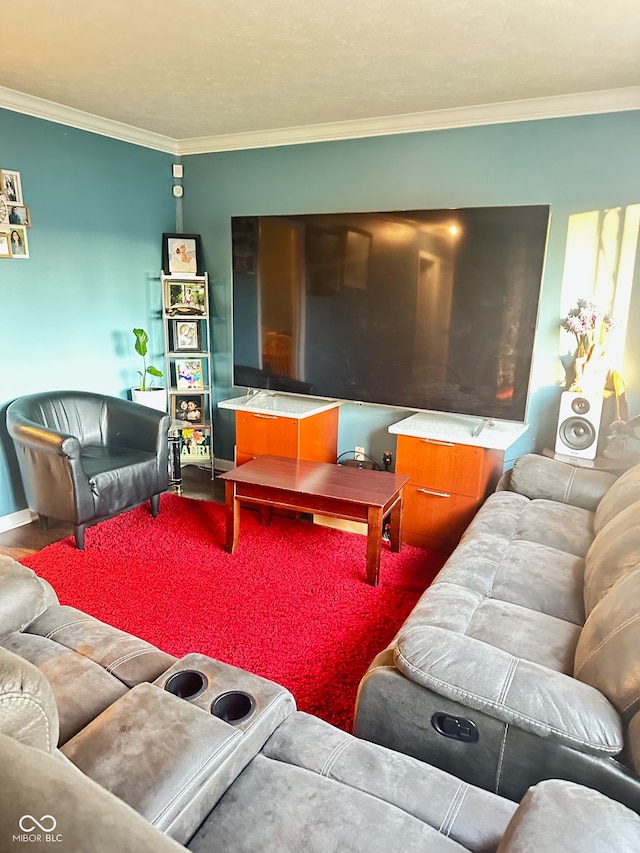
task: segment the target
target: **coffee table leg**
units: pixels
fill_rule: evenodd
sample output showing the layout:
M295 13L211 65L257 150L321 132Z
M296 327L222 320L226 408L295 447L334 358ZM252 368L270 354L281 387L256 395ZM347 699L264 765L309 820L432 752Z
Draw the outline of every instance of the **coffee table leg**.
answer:
M401 525L403 496L402 491L399 497L392 509L390 513L390 548L392 552L399 552L401 547L402 529Z
M368 507L368 514L367 557L367 582L371 585L378 586L380 565L383 513L381 507Z
M235 482L225 481L226 532L226 549L232 554L237 546L239 535L240 511L240 505L236 495L236 486Z

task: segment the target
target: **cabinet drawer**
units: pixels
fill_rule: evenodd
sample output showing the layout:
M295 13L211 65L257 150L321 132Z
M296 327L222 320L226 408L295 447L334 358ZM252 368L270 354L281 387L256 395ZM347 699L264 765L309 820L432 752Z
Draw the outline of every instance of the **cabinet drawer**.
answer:
M432 439L425 439L399 435L397 449L396 472L411 475L412 483L439 491L474 497L478 497L484 494L483 467L485 452L483 448Z
M294 458L298 456L298 419L252 412L236 412L236 452L237 458L249 456L272 455Z
M409 484L405 487L402 520L403 537L405 533L409 539L411 534L434 540L438 540L450 545L456 544L475 515L481 503L477 498L458 495L449 492L432 490L421 486Z

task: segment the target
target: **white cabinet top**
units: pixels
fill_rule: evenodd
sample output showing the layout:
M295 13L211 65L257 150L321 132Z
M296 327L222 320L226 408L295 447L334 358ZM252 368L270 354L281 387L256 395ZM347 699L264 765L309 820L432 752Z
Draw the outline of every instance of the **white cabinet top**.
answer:
M283 393L266 391L260 391L255 394L221 401L217 404L219 408L228 409L239 411L244 410L263 415L284 416L298 418L304 418L341 406L341 401L317 397L289 395Z
M471 416L432 412L423 412L415 414L392 425L388 429L389 433L414 437L481 447L489 449L505 450L527 431L528 424L495 419L487 419Z

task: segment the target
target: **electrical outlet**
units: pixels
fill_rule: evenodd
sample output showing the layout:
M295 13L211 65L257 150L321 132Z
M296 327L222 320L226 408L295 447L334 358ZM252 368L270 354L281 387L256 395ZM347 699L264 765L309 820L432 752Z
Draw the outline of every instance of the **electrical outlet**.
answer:
M354 455L356 460L363 461L365 460L365 448L357 445L354 449Z

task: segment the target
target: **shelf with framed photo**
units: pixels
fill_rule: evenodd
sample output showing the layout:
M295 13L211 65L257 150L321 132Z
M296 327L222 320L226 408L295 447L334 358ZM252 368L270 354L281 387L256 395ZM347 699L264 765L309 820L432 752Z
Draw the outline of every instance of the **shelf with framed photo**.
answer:
M179 445L180 466L190 464L209 467L213 478L214 469L212 419L212 380L209 282L207 274L190 276L167 274L163 270L161 274L162 298L165 341L165 358L172 428Z

